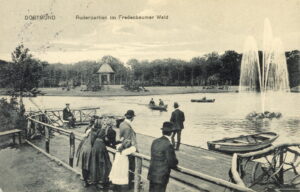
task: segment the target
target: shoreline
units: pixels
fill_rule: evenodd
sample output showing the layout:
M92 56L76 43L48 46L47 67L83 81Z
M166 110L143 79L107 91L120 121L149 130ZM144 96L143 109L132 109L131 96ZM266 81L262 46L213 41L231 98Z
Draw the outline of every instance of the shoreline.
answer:
M144 87L148 90L147 92L141 91L139 92L127 91L122 88L121 89L121 85L109 85L103 90L94 92L90 91L80 91L83 90L79 87L77 87L68 91L64 90L60 87L56 88L39 88L40 91L46 94L42 96L60 96L83 97L116 97L120 96L124 97L129 96L146 96L165 95L186 94L201 93L205 94L206 93L238 93L238 86L232 86L227 89L203 89L203 86L160 86ZM5 89L1 89L0 92L1 95L5 95Z

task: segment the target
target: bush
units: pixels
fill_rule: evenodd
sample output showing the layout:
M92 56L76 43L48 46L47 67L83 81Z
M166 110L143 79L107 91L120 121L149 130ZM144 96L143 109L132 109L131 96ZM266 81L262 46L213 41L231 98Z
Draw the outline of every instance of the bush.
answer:
M21 129L25 128L25 124L24 124L26 121L24 116L20 114L18 107L18 103L15 97L12 97L9 102L4 98L0 99L0 131L4 131L14 129L16 128Z

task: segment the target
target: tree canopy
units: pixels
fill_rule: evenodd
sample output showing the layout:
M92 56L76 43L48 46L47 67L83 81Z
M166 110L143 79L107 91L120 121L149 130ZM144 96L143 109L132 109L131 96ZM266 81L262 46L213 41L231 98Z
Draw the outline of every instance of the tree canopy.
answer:
M209 53L205 55L193 58L189 61L171 58L161 59L157 59L152 61L144 60L138 60L134 58L130 59L125 63L117 58L110 55L104 56L97 61L82 61L71 64L63 64L59 63L51 64L34 59L27 49L21 44L12 54L12 58L13 62L9 63L0 60L0 67L1 87L8 87L12 88L16 91L27 91L37 87L48 87L71 86L87 85L95 81L96 73L104 62L109 64L115 72L113 81L117 84L139 84L144 86L161 85L167 86L210 85L239 85L240 70L242 55L232 50L225 51L222 55L215 52ZM291 88L300 84L300 58L298 50L286 52L290 84ZM258 53L261 55L261 51Z
M17 94L18 95L23 96L24 93L29 92L35 92L43 75L43 70L47 63L38 60L33 58L31 54L29 53L29 49L24 47L24 45L18 45L12 54L12 62L6 62L1 64L1 84L2 86L10 89L10 93L13 95Z

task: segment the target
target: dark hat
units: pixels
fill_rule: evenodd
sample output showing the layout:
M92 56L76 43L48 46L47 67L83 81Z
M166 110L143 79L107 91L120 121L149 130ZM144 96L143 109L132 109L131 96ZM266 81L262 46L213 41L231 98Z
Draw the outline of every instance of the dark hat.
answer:
M70 105L70 103L66 103L66 105Z
M133 110L128 110L125 115L127 118L130 118L135 116L135 114Z
M176 102L174 102L174 108L178 108L179 106L180 105Z
M173 123L171 122L167 122L169 121L163 123L163 127L161 129L162 131L166 131L171 132L173 131Z

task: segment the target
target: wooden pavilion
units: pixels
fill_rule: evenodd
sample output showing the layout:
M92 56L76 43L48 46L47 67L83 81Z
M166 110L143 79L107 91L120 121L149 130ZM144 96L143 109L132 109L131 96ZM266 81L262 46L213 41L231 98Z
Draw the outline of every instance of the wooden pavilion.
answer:
M103 85L109 85L113 83L111 82L112 76L114 77L115 72L114 71L110 65L106 63L102 64L97 72L98 75L99 73L99 82L100 86ZM113 84L115 84L115 78L113 78L113 82L114 80Z

